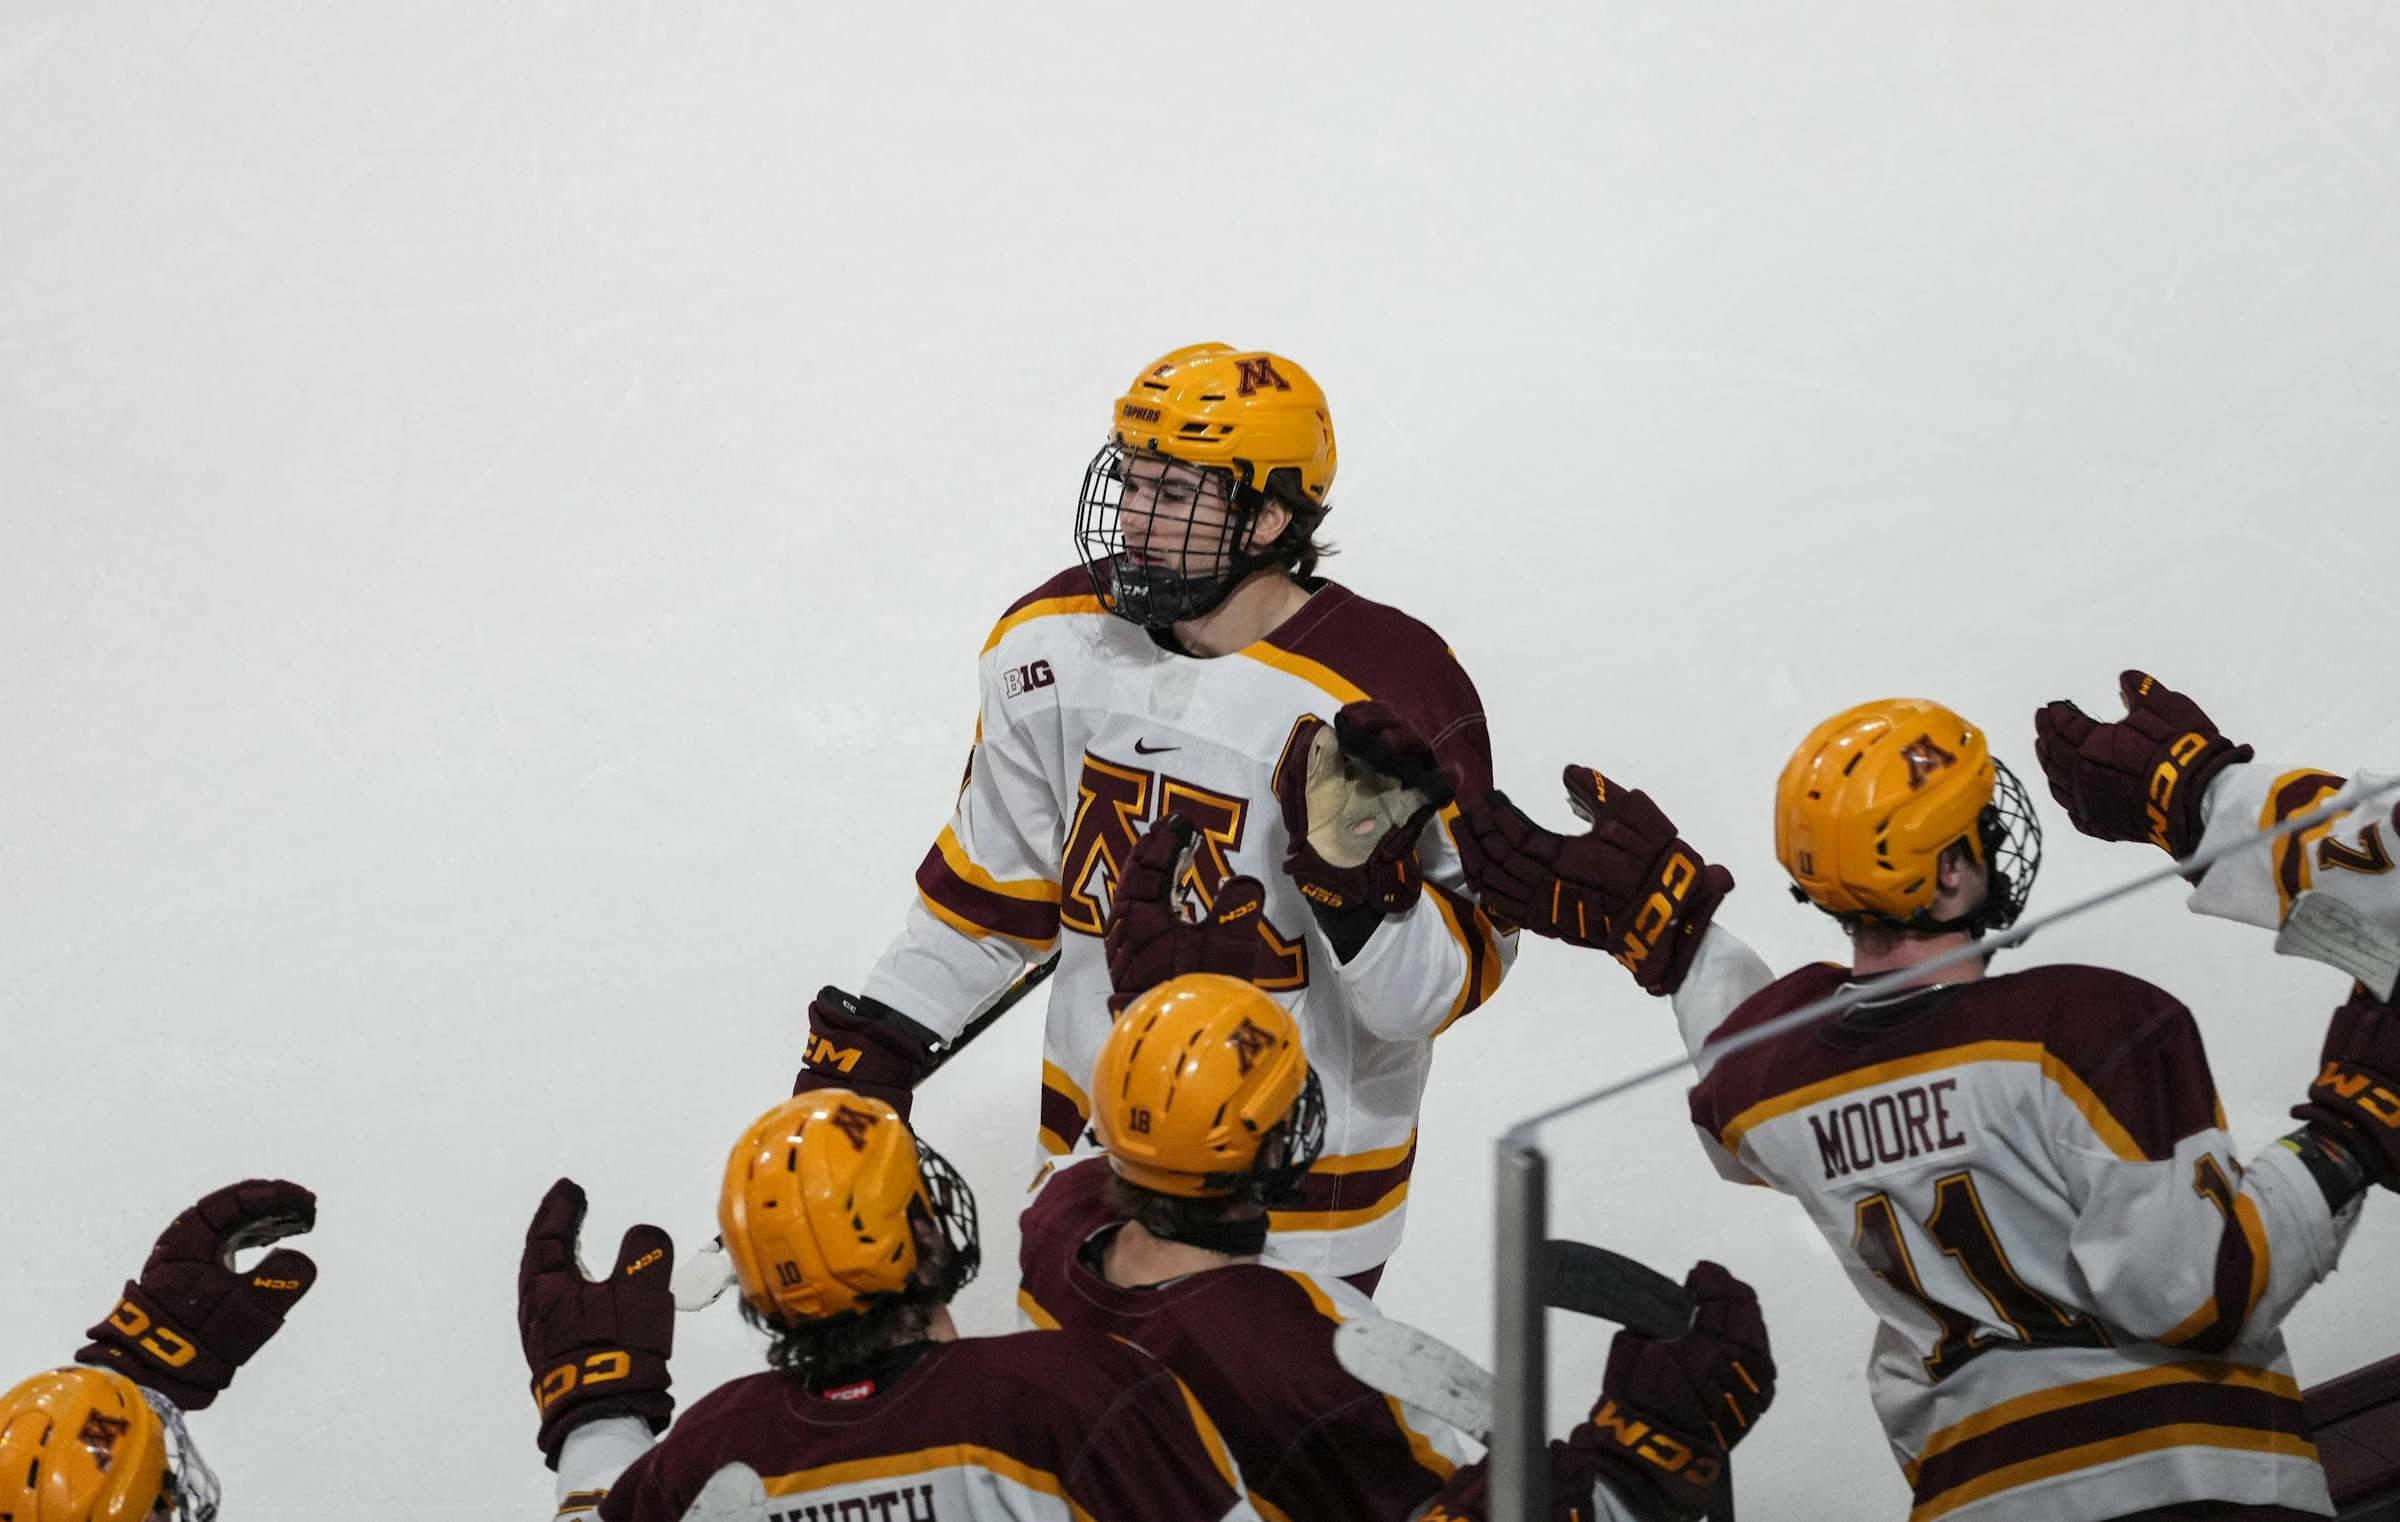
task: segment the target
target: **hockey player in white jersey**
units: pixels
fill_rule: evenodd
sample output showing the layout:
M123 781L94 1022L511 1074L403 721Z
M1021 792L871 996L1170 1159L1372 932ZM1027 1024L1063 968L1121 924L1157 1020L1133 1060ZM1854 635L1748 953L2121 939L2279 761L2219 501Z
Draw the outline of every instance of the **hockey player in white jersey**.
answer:
M1459 834L1471 873L1493 910L1544 934L1612 950L1650 992L1669 995L1701 1076L1689 1109L1711 1157L1727 1176L1788 1192L1804 1205L1881 1321L1869 1367L1871 1399L1915 1496L1911 1522L2033 1516L2077 1522L2101 1518L2330 1515L2332 1506L2278 1325L2307 1289L2331 1272L2368 1186L2347 1132L2319 1117L2242 1166L2227 1134L2197 1027L2181 1004L2143 981L2094 967L2046 966L2000 976L1971 961L1816 1025L1719 1058L1710 1045L1875 975L1899 973L2016 921L2039 864L2039 832L2028 799L1977 729L1936 703L1898 698L1859 705L1822 723L1793 754L1776 789L1776 850L1798 896L1835 918L1851 938L1850 966L1820 963L1779 979L1715 918L1733 879L1681 839L1656 805L1587 769L1569 770L1570 795L1594 829L1576 838L1544 831L1497 793L1470 806Z
M905 926L854 997L828 988L810 1008L811 1040L798 1088L838 1083L901 1106L941 1050L1055 946L1037 1136L1041 1161L1089 1148L1086 1079L1110 1026L1111 979L1102 944L1118 879L1144 833L1172 817L1184 821L1195 849L1178 882L1184 910L1238 932L1213 936L1211 970L1248 978L1289 1006L1317 1056L1327 1104L1327 1149L1291 1207L1274 1214L1280 1253L1370 1290L1400 1236L1433 1035L1491 997L1516 949L1466 893L1445 816L1453 793L1489 787L1489 748L1480 698L1442 639L1421 623L1314 574L1337 454L1326 400L1311 376L1284 356L1205 343L1176 350L1139 372L1114 407L1109 438L1086 472L1077 527L1083 560L1009 605L982 652L978 733L955 813L921 863ZM1120 939L1138 987L1170 976L1190 942L1165 922ZM1219 887L1239 873L1264 885L1258 902L1218 904Z
M2101 723L2066 700L2048 704L2036 714L2036 753L2055 797L2081 832L2102 840L2148 840L2180 859L2321 808L2336 799L2350 779L2313 767L2255 762L2252 747L2229 741L2195 701L2140 671L2128 670L2119 677L2126 718ZM2400 795L2382 791L2400 778L2363 774L2357 780L2374 806L2339 812L2321 823L2218 861L2196 884L2188 902L2192 910L2270 929L2282 928L2302 894L2325 894L2384 932L2400 936L2400 876L2392 853L2400 830ZM2400 1189L2400 1018L2386 986L2357 988L2331 1025L2304 1114L2345 1130L2368 1170L2385 1186Z

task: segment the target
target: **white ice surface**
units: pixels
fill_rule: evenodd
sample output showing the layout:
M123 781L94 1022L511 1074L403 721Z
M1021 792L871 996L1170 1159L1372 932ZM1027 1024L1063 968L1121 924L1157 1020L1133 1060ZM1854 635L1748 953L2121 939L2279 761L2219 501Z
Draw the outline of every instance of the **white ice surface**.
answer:
M1331 391L1342 444L1334 574L1444 630L1487 697L1503 783L1562 823L1553 778L1572 759L1649 789L1744 885L1727 918L1780 961L1838 946L1777 884L1767 802L1786 750L1824 712L1887 690L1937 694L1987 724L2030 777L2029 713L2061 694L2104 707L2122 663L2157 670L2275 758L2394 766L2394 498L2400 494L2400 13L2380 4L1317 5L207 4L19 0L0 8L0 656L0 1186L9 1240L0 1376L64 1359L176 1208L232 1177L285 1173L322 1192L321 1285L196 1432L249 1522L548 1515L510 1306L523 1221L562 1171L591 1187L596 1261L637 1218L704 1238L723 1147L787 1085L814 986L860 978L897 923L968 742L975 649L1003 605L1067 561L1074 490L1119 386L1157 351L1216 337L1300 356ZM1746 1511L1789 1519L1898 1515L1905 1497L1860 1390L1869 1320L1789 1202L1714 1182L1668 1084L1559 1129L1557 1226L1673 1267L1711 1255L1762 1286L1783 1372L1782 1401L1738 1461ZM1599 959L1536 944L1493 1006L1444 1038L1390 1310L1488 1354L1487 1142L1513 1115L1675 1050L1672 1020ZM2162 981L2196 1006L2245 1146L2277 1135L2341 981L2157 895L2039 939L2019 960L2098 959ZM1036 1021L1023 1017L930 1087L924 1126L982 1192L991 1269L961 1306L969 1328L1003 1328L1034 1110ZM2400 1207L2379 1197L2339 1274L2292 1322L2305 1378L2400 1351ZM2044 903L2148 868L2152 854L2076 838L2049 802ZM729 1305L684 1323L676 1368L687 1399L755 1362ZM1558 1420L1589 1399L1602 1336L1562 1327Z

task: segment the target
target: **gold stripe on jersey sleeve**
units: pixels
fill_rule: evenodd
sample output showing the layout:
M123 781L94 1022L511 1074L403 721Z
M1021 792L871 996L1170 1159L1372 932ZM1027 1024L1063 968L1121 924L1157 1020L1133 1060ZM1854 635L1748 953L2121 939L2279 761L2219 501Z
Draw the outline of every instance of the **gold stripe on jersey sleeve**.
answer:
M2015 1422L2053 1411L2106 1399L2139 1390L2179 1383L2193 1383L2254 1389L2295 1400L2302 1398L2300 1388L2292 1377L2273 1370L2237 1364L2194 1361L2128 1371L2032 1393L1992 1405L1932 1434L1914 1460L1903 1466L1903 1475L1913 1486L1921 1465L1958 1445Z
M1369 1205L1352 1209L1329 1211L1270 1211L1270 1224L1273 1231L1338 1231L1365 1225L1382 1218L1398 1208L1405 1201L1410 1185L1404 1180Z
M920 889L919 903L931 914L946 925L975 940L981 940L997 937L1011 940L1038 950L1046 950L1055 944L1056 937L1034 940L1025 940L979 925L944 906Z
M988 653L997 646L1008 633L1029 622L1044 617L1077 614L1104 614L1106 610L1096 595L1086 594L1037 600L1004 617L995 625L981 653Z
M2039 1042L1987 1040L1936 1050L1865 1067L1787 1092L1749 1107L1725 1125L1719 1139L1728 1153L1738 1157L1741 1140L1759 1125L1808 1106L1860 1089L1949 1067L1963 1066L1978 1062L2019 1062L2037 1065L2081 1113L2105 1145L2124 1162L2151 1161L2086 1083Z
M1194 1427L1213 1463L1228 1488L1238 1493L1245 1491L1218 1430L1187 1386L1170 1371L1170 1377L1175 1379L1176 1386L1193 1421Z
M2180 1423L2161 1426L2032 1458L1994 1470L1945 1491L1912 1509L1908 1522L1930 1522L1977 1501L2042 1480L2170 1448L2201 1447L2280 1455L2315 1461L2319 1454L2314 1444L2300 1434L2202 1423Z
M1328 666L1261 640L1239 650L1235 653L1297 678L1319 688L1341 704L1366 701L1369 695Z
M1017 1296L1017 1303L1034 1325L1043 1330L1061 1330L1061 1324L1034 1299L1028 1288L1020 1286Z
M974 1444L954 1444L821 1466L764 1479L764 1492L771 1497L795 1495L846 1484L913 1477L937 1468L975 1467L1058 1499L1078 1522L1096 1522L1091 1513L1069 1496L1058 1477L996 1450Z
M997 878L970 858L956 836L954 826L945 825L935 845L953 874L970 885L1001 896L1037 903L1056 905L1061 902L1061 888L1058 882L1046 879L1001 880Z
M1424 895L1436 905L1452 938L1459 944L1465 964L1461 987L1442 1023L1432 1034L1439 1036L1473 1007L1479 1008L1496 991L1505 970L1495 932L1480 906L1474 908L1471 925L1462 923L1446 895L1437 892ZM1479 959L1469 937L1481 937L1482 953Z

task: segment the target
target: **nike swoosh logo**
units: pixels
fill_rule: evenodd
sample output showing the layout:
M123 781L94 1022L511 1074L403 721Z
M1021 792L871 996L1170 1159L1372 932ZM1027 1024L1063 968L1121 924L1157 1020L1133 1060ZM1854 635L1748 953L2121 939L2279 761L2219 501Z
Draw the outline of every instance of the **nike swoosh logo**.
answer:
M1181 746L1170 746L1150 747L1137 738L1133 748L1138 754L1149 755L1179 750Z

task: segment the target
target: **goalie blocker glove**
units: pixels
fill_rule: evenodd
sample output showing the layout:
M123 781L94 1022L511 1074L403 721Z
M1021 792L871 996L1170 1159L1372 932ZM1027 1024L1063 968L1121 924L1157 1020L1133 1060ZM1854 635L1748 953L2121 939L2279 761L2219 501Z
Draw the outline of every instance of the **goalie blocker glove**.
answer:
M177 1216L155 1243L138 1280L128 1282L112 1315L86 1332L93 1340L75 1354L77 1362L111 1369L168 1398L184 1411L204 1409L230 1384L235 1372L279 1331L291 1307L310 1291L318 1272L313 1260L297 1250L277 1248L245 1272L234 1268L235 1252L270 1244L313 1228L316 1210L314 1193L288 1180L250 1180L214 1191Z
M1539 826L1498 789L1465 807L1456 836L1467 875L1486 909L1542 936L1608 951L1649 994L1672 994L1680 984L1718 905L1735 884L1729 870L1706 862L1645 793L1624 789L1591 767L1569 766L1562 775L1571 806L1592 828L1582 836L1566 836Z
M588 1278L580 1261L579 1236L587 1206L585 1192L571 1180L561 1178L547 1192L528 1229L518 1277L518 1325L541 1423L536 1439L549 1466L555 1470L566 1438L575 1427L604 1417L627 1416L641 1418L654 1434L666 1428L674 1408L669 1369L676 1311L671 1285L675 1249L667 1232L653 1225L637 1225L624 1232L615 1262L598 1283Z
M2070 701L2052 701L2037 712L2035 751L2052 793L2080 832L2104 840L2152 842L2180 860L2197 848L2204 830L2201 803L2210 781L2223 766L2250 760L2254 750L2228 740L2193 700L2135 669L2120 675L2120 696L2128 712L2122 721L2104 722L2093 719Z
M1203 918L1193 921L1183 918L1174 899L1197 828L1181 814L1165 814L1137 841L1116 884L1103 941L1113 994L1108 1004L1112 1015L1154 986L1188 973L1217 973L1259 983L1279 974L1281 963L1262 931L1265 889L1257 879L1246 876L1227 877L1218 887Z
M792 1087L794 1096L822 1088L841 1088L888 1103L906 1120L914 1087L937 1065L937 1034L877 1000L825 986L808 1007L810 1029L805 1062Z
M1415 850L1426 823L1456 796L1455 775L1438 761L1429 742L1388 704L1361 700L1341 707L1331 725L1312 715L1298 720L1274 772L1274 787L1291 847L1283 864L1343 962L1355 956L1383 918L1412 911L1423 891L1422 873Z
M2365 1175L2387 1189L2400 1190L2400 1011L2356 987L2350 999L2334 1013L2322 1050L2322 1065L2305 1102L2291 1112L2309 1123L2309 1131L2327 1129L2348 1143ZM2295 1145L2306 1163L2309 1152ZM2322 1186L2325 1176L2312 1164Z

